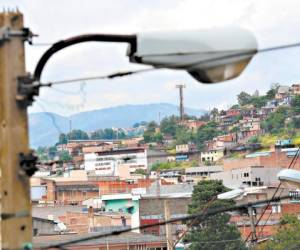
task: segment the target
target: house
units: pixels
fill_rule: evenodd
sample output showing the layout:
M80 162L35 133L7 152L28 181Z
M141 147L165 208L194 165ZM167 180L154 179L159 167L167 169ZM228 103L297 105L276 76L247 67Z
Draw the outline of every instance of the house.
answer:
M289 86L279 86L275 95L275 99L279 101L283 100L283 99L289 95L290 90Z
M131 216L131 227L137 227L140 225L139 218L139 202L140 196L139 194L125 193L124 194L120 194L102 195L101 197L104 210L108 212L121 212Z
M291 87L291 91L293 95L300 95L300 84L293 84Z
M94 212L92 207L88 207L87 211L77 212L72 212L68 211L65 215L59 216L59 220L64 223L68 232L76 233L81 234L91 232L105 232L115 230L119 230L127 228L130 228L131 220L131 216L125 213L119 212L102 212L100 211Z
M32 217L32 224L33 234L34 236L41 235L50 235L57 234L59 233L59 229L57 226L58 223L54 221L54 220L37 217Z
M216 162L221 159L224 155L224 150L207 150L209 151L201 152L201 161L202 163L209 162Z
M191 143L187 143L189 144L184 144L176 145L176 153L185 153L192 152L196 150L196 145Z
M205 143L208 151L213 150L220 150L229 149L235 146L236 144L237 139L237 135L234 133L229 133L231 134L222 135L214 138L210 141L206 141Z
M120 164L124 165L128 165L131 173L132 173L139 169L147 170L147 152L145 148L141 147L135 148L123 148L106 151L102 151L89 153L84 153L84 166L86 171L94 171L96 175L103 176L118 176L118 169Z
M197 183L202 180L209 179L211 174L214 173L222 172L223 170L223 166L216 165L214 166L206 166L192 167L185 169L186 181L186 182L191 183Z
M186 120L182 122L181 123L181 124L191 130L196 131L201 127L207 124L207 122L195 120Z
M133 232L127 232L127 233L105 237L100 237L89 240L68 245L67 248L71 250L79 249L92 250L109 250L118 250L131 249L129 250L138 249L144 249L167 250L167 241L165 236L158 236L146 234L142 234ZM50 244L58 244L62 241L68 241L77 239L83 237L91 237L95 235L99 235L99 233L91 232L93 233L80 234L82 235L74 234L57 235L47 236L38 236L33 238L34 250L43 249Z
M278 185L279 183L277 176L278 172L283 168L265 168L262 166L251 166L244 168L239 168L223 171L225 172L214 173L210 175L210 178L216 180L221 180L226 187L233 189L239 188L242 186L271 186Z
M166 180L166 181L171 183L176 184L183 181L183 178L184 170L178 169L168 169L166 170L160 170L160 172L159 174L160 178Z
M191 201L191 198L193 190L193 185L188 183L184 183L173 185L157 185L157 183L153 183L151 187L148 189L146 194L142 195L139 204L140 225L144 225L151 224L157 222L163 221L165 218L165 214L166 208L169 212L169 218L176 218L180 216L186 216L188 213L188 205ZM144 229L142 232L157 235L166 235L166 226L158 226ZM174 238L180 233L186 229L186 225L180 222L171 224L171 232Z
M299 148L277 148L273 151L263 151L251 153L246 155L245 158L234 159L232 158L223 159L224 171L237 168L245 168L253 166L262 166L266 168L288 168L290 164L298 149ZM298 157L294 162L293 168L299 170L300 168L300 158Z
M239 125L240 129L239 134L239 138L249 138L249 137L257 135L261 133L261 128L260 124L261 124L260 118L244 117L243 119L239 121Z

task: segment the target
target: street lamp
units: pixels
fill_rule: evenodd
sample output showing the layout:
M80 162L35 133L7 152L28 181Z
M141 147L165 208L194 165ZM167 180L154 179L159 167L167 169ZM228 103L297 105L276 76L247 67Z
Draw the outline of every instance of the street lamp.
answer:
M51 86L51 84L45 85L40 83L41 76L45 66L48 61L53 55L61 50L79 43L92 42L102 42L125 43L129 44L127 52L130 62L150 65L156 68L164 68L180 70L185 70L197 80L203 83L214 83L231 79L240 75L252 58L257 52L257 45L256 40L252 33L243 29L237 28L215 28L206 30L186 31L152 32L129 35L95 34L80 35L56 42L44 53L38 62L32 77L26 76L19 79L18 95L17 98L20 105L26 106L30 105L34 100L34 96L38 95L40 86Z
M248 31L238 28L215 28L206 30L190 31L155 32L136 34L136 47L130 47L128 53L131 62L146 64L159 68L166 68L186 70L190 74L199 81L205 83L214 83L231 79L239 75L244 69L257 51L257 45L255 37Z

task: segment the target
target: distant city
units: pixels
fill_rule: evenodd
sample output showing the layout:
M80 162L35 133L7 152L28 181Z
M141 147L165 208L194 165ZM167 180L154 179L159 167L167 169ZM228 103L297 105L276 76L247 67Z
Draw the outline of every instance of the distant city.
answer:
M31 179L31 196L33 207L33 230L36 242L41 244L45 239L41 235L47 235L48 239L55 241L55 235L63 235L66 239L73 234L87 234L93 232L106 232L141 226L160 222L164 220L189 215L195 201L193 194L201 183L216 183L224 186L224 190L239 190L240 195L232 198L237 205L271 198L280 183L277 175L282 169L291 167L300 170L300 162L298 148L300 144L300 84L285 85L273 84L268 92L262 95L257 91L250 94L242 91L237 97L237 103L226 110L213 109L206 112L202 111L197 114L190 114L184 107L182 94L177 114L158 115L156 120L137 120L129 127L99 127L92 130L72 129L72 124L56 137L53 145L40 145L35 151L39 158L39 169ZM174 249L186 249L190 243L185 237L191 227L183 221L175 223L134 230L127 239L114 236L109 241L110 247L121 246L125 249L130 246L140 249L145 245L151 249L167 249L171 244ZM258 240L273 236L280 227L280 221L285 215L300 213L300 196L295 189L292 193L294 198L273 203L266 209L262 206L255 207L256 221L260 217L255 234ZM240 211L230 214L229 223L236 226L244 240L253 232L251 217ZM105 248L107 241L88 241L92 245ZM280 187L281 195L291 195L291 189ZM171 242L166 242L166 235Z

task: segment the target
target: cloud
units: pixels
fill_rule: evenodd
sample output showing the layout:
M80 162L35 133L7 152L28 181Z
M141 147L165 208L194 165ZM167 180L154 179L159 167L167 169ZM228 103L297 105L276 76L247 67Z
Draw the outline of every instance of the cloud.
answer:
M298 41L300 17L298 13L300 2L296 0L271 0L242 0L212 0L208 1L190 0L126 0L104 1L92 0L86 1L70 0L29 0L25 1L17 0L2 0L3 5L11 7L18 6L24 12L26 25L41 36L34 42L51 42L74 35L91 32L114 33L120 33L124 34L154 30L177 30L206 28L217 26L237 25L251 30L257 37L260 48ZM45 106L50 111L66 115L82 110L87 110L124 104L164 102L178 103L178 91L172 86L178 83L184 83L187 87L184 93L186 106L210 109L216 107L225 108L236 101L236 95L243 90L252 93L257 89L261 92L266 91L273 82L281 82L287 85L299 80L300 74L297 67L300 49L292 49L277 52L257 55L239 78L221 84L207 85L200 84L184 72L165 70L138 75L112 81L93 81L86 85L86 98L82 106L83 98L77 95L72 96L47 89L41 90L41 98L50 104ZM44 81L56 80L77 77L103 74L128 69L142 68L141 66L128 63L128 59L124 56L126 52L126 45L89 43L72 47L55 55L47 65L43 74ZM28 70L33 71L38 59L47 48L26 46L26 62ZM69 84L56 88L67 91L79 90L78 84ZM39 105L34 105L30 111L40 111Z

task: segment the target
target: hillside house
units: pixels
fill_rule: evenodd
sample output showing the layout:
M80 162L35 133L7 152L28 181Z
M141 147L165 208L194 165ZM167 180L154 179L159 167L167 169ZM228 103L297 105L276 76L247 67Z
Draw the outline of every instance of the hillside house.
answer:
M300 95L300 84L293 84L291 87L291 93L294 95Z

